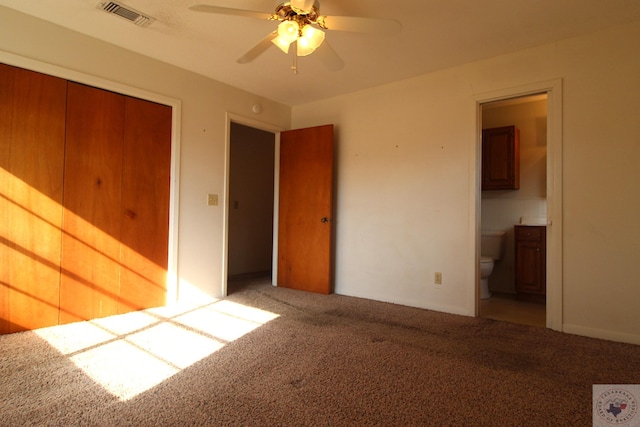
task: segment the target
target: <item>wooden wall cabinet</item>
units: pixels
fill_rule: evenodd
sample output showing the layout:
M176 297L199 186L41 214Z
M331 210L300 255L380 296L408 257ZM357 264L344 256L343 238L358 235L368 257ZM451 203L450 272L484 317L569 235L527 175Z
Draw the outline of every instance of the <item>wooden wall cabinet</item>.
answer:
M519 299L537 302L546 302L546 226L525 226L515 225L515 270L516 290Z
M482 191L493 190L518 190L520 182L520 162L519 131L514 125L500 128L483 129L482 134Z

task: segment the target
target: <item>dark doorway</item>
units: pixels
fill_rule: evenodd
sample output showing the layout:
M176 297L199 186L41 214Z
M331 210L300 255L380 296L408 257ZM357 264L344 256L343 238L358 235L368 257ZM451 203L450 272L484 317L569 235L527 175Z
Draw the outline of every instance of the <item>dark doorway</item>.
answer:
M275 134L270 132L231 122L230 138L229 197L227 295L257 283L262 284L270 282L272 274L274 206L274 178Z

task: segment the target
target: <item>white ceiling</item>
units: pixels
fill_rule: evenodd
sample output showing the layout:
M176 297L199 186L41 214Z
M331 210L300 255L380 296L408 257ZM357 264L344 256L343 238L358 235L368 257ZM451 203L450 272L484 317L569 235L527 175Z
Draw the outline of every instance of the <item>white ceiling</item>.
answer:
M0 0L0 4L88 35L288 105L297 105L411 77L465 63L594 31L622 23L640 20L640 0L348 0L320 0L321 15L384 17L399 20L404 28L399 35L385 36L333 31L327 31L326 39L346 64L341 71L327 71L313 54L298 60L299 74L294 75L290 69L292 59L274 47L250 64L236 64L237 59L276 27L277 23L250 18L199 13L187 9L191 4L205 4L272 13L279 2L275 0L123 0L122 3L157 19L154 23L144 29L114 15L107 14L96 7L100 0Z

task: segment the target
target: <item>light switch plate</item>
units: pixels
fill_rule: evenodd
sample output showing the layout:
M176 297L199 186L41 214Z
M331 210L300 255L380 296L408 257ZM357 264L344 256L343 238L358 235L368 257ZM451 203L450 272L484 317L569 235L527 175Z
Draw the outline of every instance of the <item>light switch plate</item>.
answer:
M440 272L435 272L434 277L434 283L438 285L441 285L442 283L442 273Z
M207 201L207 205L212 206L217 206L218 204L218 195L216 194L208 194Z

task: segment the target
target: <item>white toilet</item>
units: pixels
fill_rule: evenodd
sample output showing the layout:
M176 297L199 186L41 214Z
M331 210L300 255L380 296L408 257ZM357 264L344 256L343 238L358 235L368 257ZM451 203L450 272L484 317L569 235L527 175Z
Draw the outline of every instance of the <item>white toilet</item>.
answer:
M481 235L481 254L480 263L481 279L480 298L485 299L491 296L488 285L488 279L493 271L495 262L501 259L503 254L505 234L504 232L485 232L483 231Z

